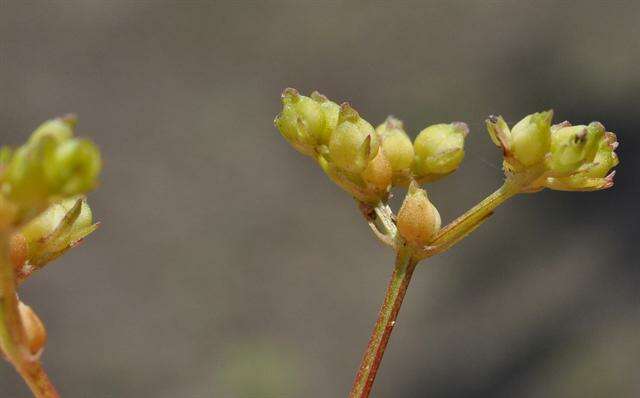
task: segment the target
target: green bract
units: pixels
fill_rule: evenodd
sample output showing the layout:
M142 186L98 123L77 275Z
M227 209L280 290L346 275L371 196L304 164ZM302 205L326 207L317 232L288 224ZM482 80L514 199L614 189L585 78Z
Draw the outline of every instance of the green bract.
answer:
M92 211L83 197L71 198L53 204L44 211L21 228L19 232L25 239L27 246L27 259L32 266L40 266L61 254L96 229L97 225L92 223Z

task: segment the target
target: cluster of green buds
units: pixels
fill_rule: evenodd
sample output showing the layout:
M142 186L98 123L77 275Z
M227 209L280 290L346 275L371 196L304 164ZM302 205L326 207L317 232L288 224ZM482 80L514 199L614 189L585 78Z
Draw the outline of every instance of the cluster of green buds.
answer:
M502 117L491 116L485 121L491 138L503 153L503 163L506 179L497 190L443 227L439 212L420 185L445 177L457 169L465 156L464 145L469 128L462 122L432 125L422 130L412 143L401 121L390 117L375 129L347 103L340 105L315 92L309 98L292 89L283 92L283 111L275 118L275 124L288 142L302 153L314 158L330 178L359 201L359 209L376 236L396 251L396 263L375 328L357 374L350 396L368 397L380 362L414 269L419 261L447 251L471 233L490 217L498 206L520 193L535 192L547 188L558 190L585 191L604 189L612 186L614 173L609 171L619 163L615 151L618 145L616 136L597 122L572 127L568 122L552 125L553 111L538 112L527 116L510 128ZM389 192L393 186L408 186L408 191L396 216L389 205Z
M392 186L405 186L412 181L425 182L437 180L451 173L457 169L464 157L464 141L468 131L466 124L460 122L433 125L422 130L413 143L404 129L402 122L392 117L374 129L358 112L347 103L339 105L316 92L307 97L299 94L297 90L289 88L284 91L282 96L283 108L274 123L288 142L301 153L313 157L331 179L361 202L375 204L386 199Z
M98 175L101 169L101 160L99 151L91 141L73 137L76 120L75 116L66 116L47 121L35 130L26 144L14 150L4 146L0 152L0 193L5 199L18 205L23 210L41 209L58 200L90 191L96 186Z
M73 137L77 118L71 115L46 121L34 131L26 144L15 149L4 147L0 150L0 219L4 224L0 228L11 229L10 255L18 280L22 280L39 268L62 254L96 229L98 225L92 223L92 212L82 195L97 186L97 178L101 168L101 158L97 147L90 141Z
M486 121L488 131L494 143L502 149L504 157L503 165L508 179L522 186L524 192L533 192L546 188L569 191L589 191L610 188L613 184L614 172L609 171L619 163L615 150L618 145L616 135L606 131L601 123L593 122L588 125L573 126L567 121L552 126L553 111L546 111L528 115L510 129L502 117L491 116Z

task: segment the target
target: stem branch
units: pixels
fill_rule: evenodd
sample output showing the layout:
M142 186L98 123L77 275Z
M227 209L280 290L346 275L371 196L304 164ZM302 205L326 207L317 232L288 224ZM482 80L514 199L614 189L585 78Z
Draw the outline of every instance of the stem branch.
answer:
M38 360L29 351L27 338L18 308L19 301L15 289L16 281L12 264L9 260L9 232L3 228L0 232L0 347L6 356L23 378L36 398L59 398L59 396Z
M426 251L420 257L428 257L445 251L467 236L491 215L496 208L510 198L520 192L520 187L511 183L507 180L500 188L446 226L438 232L430 243Z
M386 292L385 298L357 374L349 398L368 398L388 342L393 329L415 267L418 261L414 257L413 249L405 245L398 250L394 270Z

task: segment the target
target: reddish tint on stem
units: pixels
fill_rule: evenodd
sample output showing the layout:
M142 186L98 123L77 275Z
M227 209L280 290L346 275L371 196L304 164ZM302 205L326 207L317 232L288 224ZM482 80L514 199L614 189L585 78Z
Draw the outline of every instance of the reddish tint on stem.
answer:
M397 256L396 265L387 289L384 302L381 308L372 334L363 357L350 394L349 398L368 398L390 337L414 270L418 260L413 259L411 249L401 249Z

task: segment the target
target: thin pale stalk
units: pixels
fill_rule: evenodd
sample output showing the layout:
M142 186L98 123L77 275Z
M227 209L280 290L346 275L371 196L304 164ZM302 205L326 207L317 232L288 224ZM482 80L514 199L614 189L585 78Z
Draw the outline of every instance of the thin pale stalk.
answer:
M14 366L23 378L36 398L60 398L38 360L29 352L26 335L22 323L18 308L19 303L15 289L16 282L13 267L9 260L9 232L0 230L0 346L8 359Z
M397 254L395 266L391 279L387 288L386 294L370 339L355 379L349 398L365 398L369 397L378 369L380 365L388 342L396 322L396 320L417 262L413 255L413 250L408 247L402 247Z

